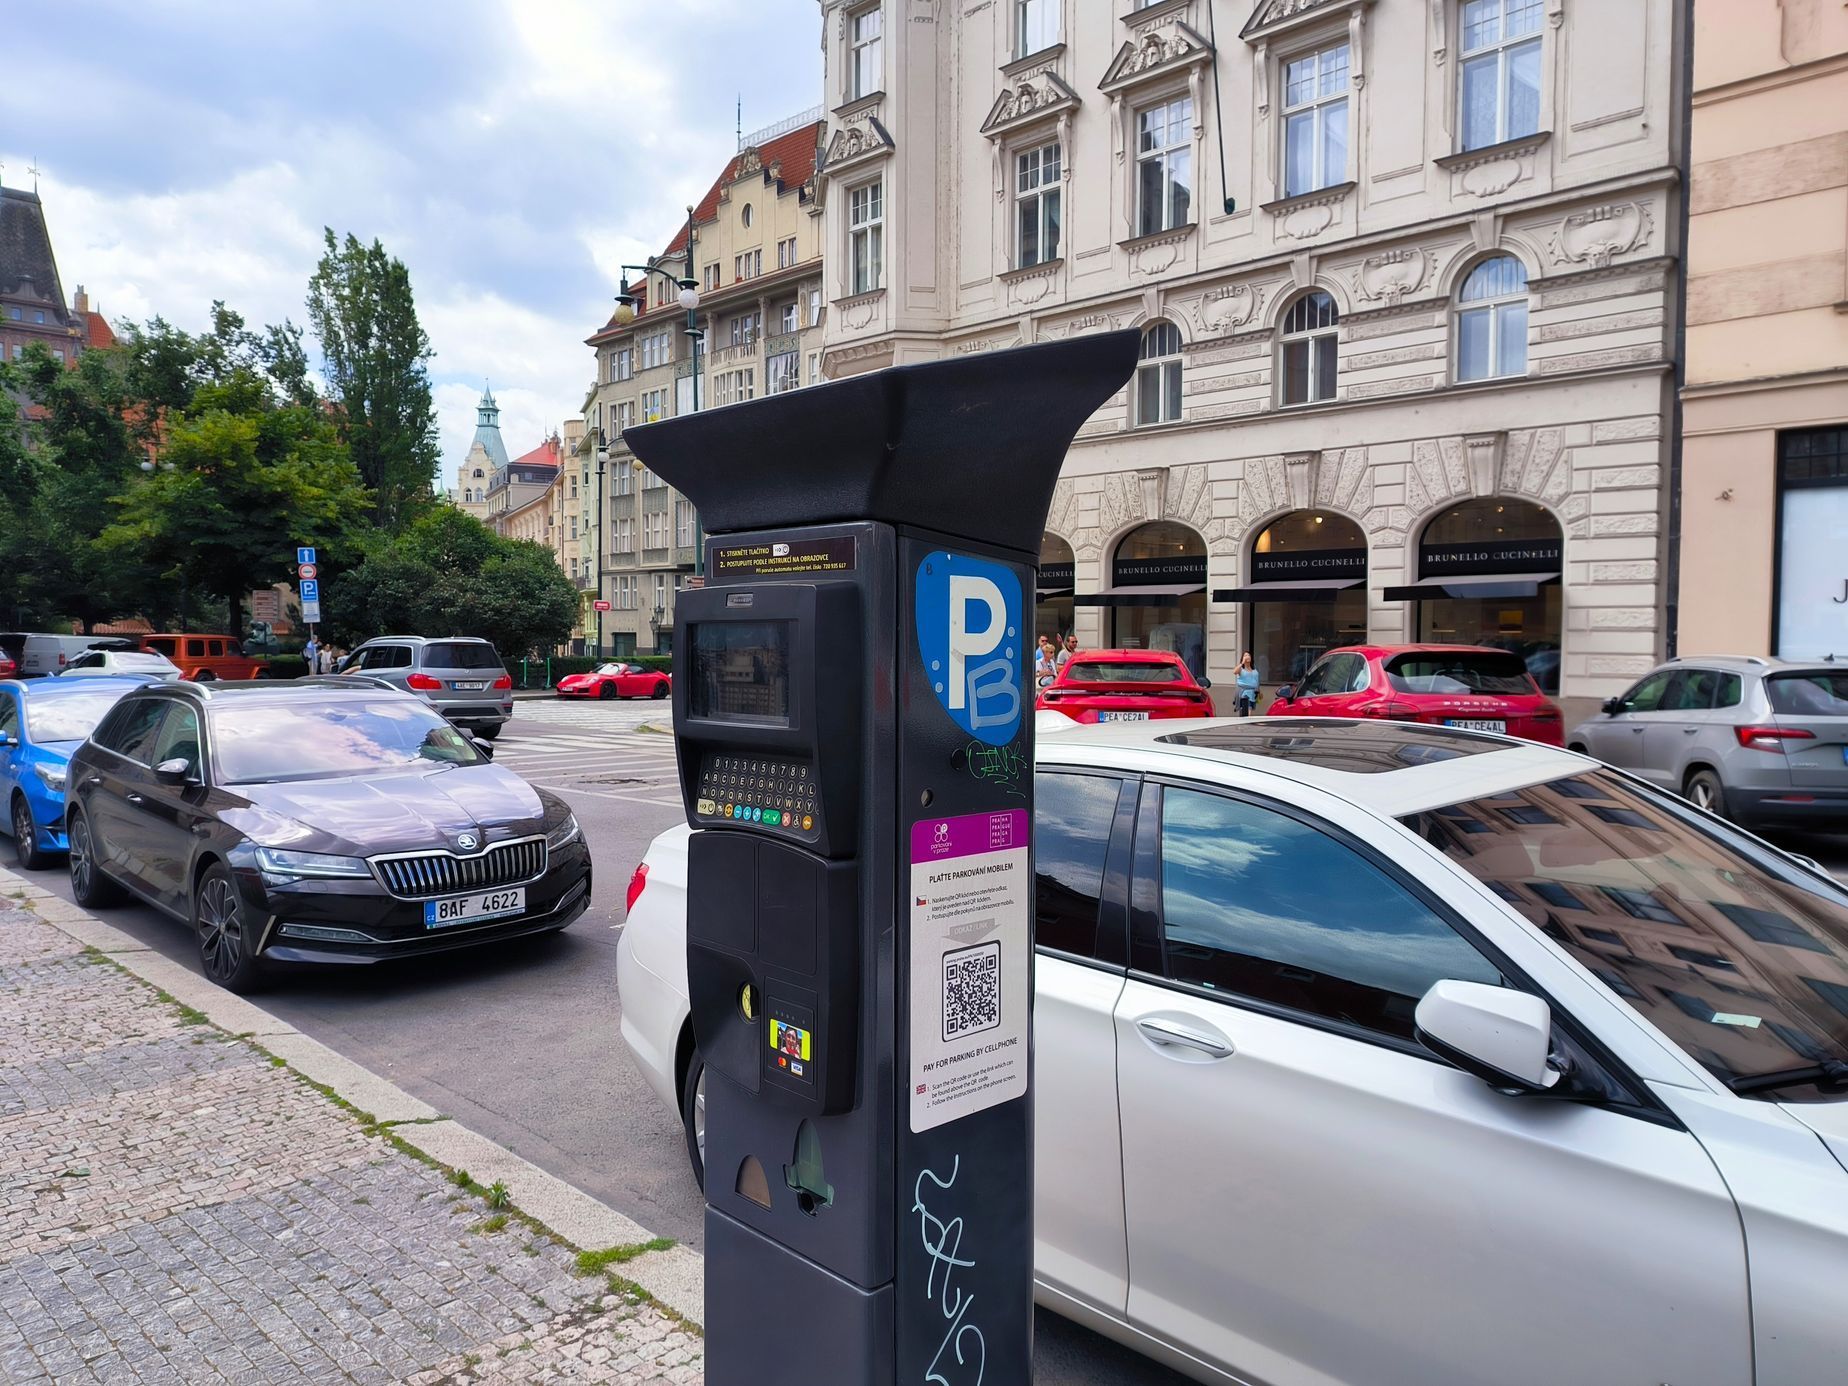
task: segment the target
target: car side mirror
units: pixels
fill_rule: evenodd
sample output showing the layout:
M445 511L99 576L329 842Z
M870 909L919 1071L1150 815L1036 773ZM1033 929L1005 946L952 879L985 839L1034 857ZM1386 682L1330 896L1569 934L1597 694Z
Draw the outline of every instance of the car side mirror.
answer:
M1415 1009L1415 1039L1430 1051L1500 1091L1527 1094L1545 1093L1556 1085L1563 1075L1548 1063L1551 1046L1551 1010L1541 998L1505 987L1448 979L1434 983Z
M12 744L10 735L4 731L0 731L0 747L5 747Z
M1609 716L1619 715L1624 709L1625 703L1622 698L1613 696L1605 701L1602 705L1602 711Z
M154 768L154 774L158 783L168 786L176 786L184 784L191 778L193 766L189 759L182 757L176 757L157 764Z
M491 762L494 756L494 748L493 743L484 738L476 736L469 738L475 749Z
M1286 703L1293 701L1296 695L1294 684L1285 683L1279 687L1275 696L1276 701Z

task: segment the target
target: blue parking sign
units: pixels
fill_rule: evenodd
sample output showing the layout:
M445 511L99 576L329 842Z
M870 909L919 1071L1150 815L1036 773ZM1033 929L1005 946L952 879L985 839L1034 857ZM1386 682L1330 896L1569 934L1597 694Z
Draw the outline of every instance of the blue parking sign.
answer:
M297 547L296 554L296 561L297 565L308 564L315 564L317 560L315 547Z
M302 602L319 602L318 579L303 579L299 585L299 594Z

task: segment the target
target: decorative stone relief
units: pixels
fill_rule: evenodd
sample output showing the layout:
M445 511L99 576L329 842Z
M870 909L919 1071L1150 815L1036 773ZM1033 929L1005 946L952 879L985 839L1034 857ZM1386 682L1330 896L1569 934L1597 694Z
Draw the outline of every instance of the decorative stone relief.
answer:
M1158 238L1147 240L1137 245L1131 253L1132 267L1136 272L1152 276L1157 275L1170 268L1179 258L1181 248L1189 233L1179 233Z
M1250 324L1258 313L1263 297L1262 290L1244 284L1234 284L1207 290L1187 308L1201 338L1230 335Z
M1402 247L1364 258L1353 280L1356 295L1361 301L1382 306L1396 306L1405 298L1421 289L1435 270L1435 257L1431 251L1412 247Z
M1505 430L1484 434L1468 435L1463 439L1471 492L1477 499L1494 495L1507 437Z
M1328 229L1335 219L1335 205L1327 201L1294 208L1283 215L1277 224L1277 232L1286 238L1302 241L1312 239Z
M1019 305L1031 305L1044 299L1051 290L1056 274L1056 265L1047 265L1037 272L1019 275L1008 280L1007 287L1009 302Z
M895 147L892 136L871 112L865 112L852 118L835 132L829 141L823 161L823 168L831 173L838 167L882 155Z
M1126 314L1118 312L1095 311L1061 321L1048 322L1041 325L1036 334L1036 340L1048 340L1069 338L1116 330L1126 321Z
M1653 224L1652 212L1646 203L1637 201L1599 206L1565 217L1551 237L1547 246L1555 263L1561 266L1574 265L1601 268L1609 266L1615 258L1636 250L1648 240Z
M1152 26L1121 46L1099 83L1100 90L1108 93L1131 84L1139 78L1167 69L1205 61L1212 53L1211 45L1199 34L1183 23L1176 21L1171 27Z
M1284 454L1284 465L1290 505L1293 509L1300 510L1309 508L1317 491L1317 474L1322 456L1316 450Z
M1081 97L1051 70L1043 69L1018 77L1012 86L1002 88L981 127L983 133L992 137L1031 119L1057 111L1070 111L1081 105Z

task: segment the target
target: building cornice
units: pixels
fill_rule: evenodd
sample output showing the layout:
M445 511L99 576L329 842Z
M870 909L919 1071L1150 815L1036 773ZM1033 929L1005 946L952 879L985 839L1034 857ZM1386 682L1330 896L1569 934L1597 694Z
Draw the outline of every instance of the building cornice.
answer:
M1692 106L1697 109L1752 95L1848 70L1848 53L1830 55L1810 62L1781 69L1775 72L1759 74L1695 92L1691 99Z
M1431 162L1440 168L1452 172L1461 172L1476 167L1534 153L1551 139L1553 133L1548 129L1518 138L1470 150L1435 156Z
M1121 45L1098 85L1101 95L1114 97L1146 84L1199 69L1211 62L1214 50L1208 40L1177 18L1172 25L1172 33L1165 39L1156 31L1154 25Z
M1240 32L1239 38L1256 45L1306 26L1320 23L1335 15L1344 14L1371 5L1374 0L1265 0L1254 11Z
M999 69L1003 76L1011 79L1024 74L1034 75L1041 67L1049 67L1065 54L1068 46L1063 42L1058 42L1030 53L1022 55L1002 65Z
M1683 386L1681 393L1683 400L1695 400L1778 391L1791 391L1848 384L1848 366L1809 372ZM1760 429L1765 425L1754 423L1746 430L1730 431L1747 431Z

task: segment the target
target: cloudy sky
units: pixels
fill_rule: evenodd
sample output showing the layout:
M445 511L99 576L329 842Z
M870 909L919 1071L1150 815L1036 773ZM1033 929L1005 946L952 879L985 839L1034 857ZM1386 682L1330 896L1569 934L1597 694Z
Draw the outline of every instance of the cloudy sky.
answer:
M820 102L820 14L811 0L0 0L7 58L0 94L0 180L27 187L34 162L66 294L81 283L112 322L162 317L194 330L205 324L212 299L223 299L255 323L306 318L303 302L325 226L382 242L407 264L429 338L447 480L468 443L483 378L493 381L508 447L517 456L578 408L595 371L583 338L607 320L621 264L660 250L735 149L735 103L741 95L747 133Z

